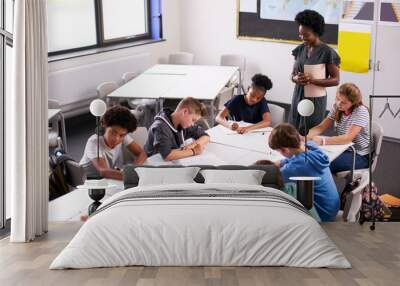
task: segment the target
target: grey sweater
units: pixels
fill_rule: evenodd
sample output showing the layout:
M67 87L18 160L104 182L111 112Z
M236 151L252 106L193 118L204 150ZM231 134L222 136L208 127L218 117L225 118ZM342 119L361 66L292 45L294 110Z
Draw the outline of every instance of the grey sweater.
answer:
M172 150L177 149L183 146L184 141L190 138L196 140L203 136L209 136L200 126L196 125L189 128L184 129L180 128L177 129L173 126L171 118L172 110L168 109L164 109L153 119L155 119L153 123L150 127L147 141L144 147L145 151L149 157L159 152L164 159L169 155Z

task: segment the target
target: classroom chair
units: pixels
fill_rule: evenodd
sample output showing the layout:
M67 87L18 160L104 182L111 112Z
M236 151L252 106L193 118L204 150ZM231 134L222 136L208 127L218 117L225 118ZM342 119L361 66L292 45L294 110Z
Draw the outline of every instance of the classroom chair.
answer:
M235 66L239 68L239 77L237 80L237 94L243 93L244 95L245 91L243 84L244 75L246 64L246 60L245 56L237 54L223 54L225 55L221 55L220 64L222 66Z
M108 93L109 94L118 88L118 84L116 82L112 81L108 82L104 82L98 85L97 88L97 93L98 97L106 102L108 106L111 106L116 104L119 102L118 99L113 99L107 98Z
M360 174L360 181L358 186L353 190L347 194L346 201L343 211L342 215L342 219L347 222L356 222L362 203L362 193L364 189L369 183L369 172L364 172Z
M137 129L133 132L129 134L133 139L135 143L136 143L142 148L143 148L147 140L148 136L148 129L145 127L137 127ZM134 155L125 148L123 148L123 160L124 164L132 164L132 163L135 159Z
M372 131L371 129L373 146L371 165L371 169L372 173L374 172L378 161L381 149L383 137L384 132L382 126L378 123L374 121L372 123ZM348 180L346 181L352 181L356 176L361 174L367 172L369 173L369 169L354 169L355 163L355 156L353 159L353 170L340 172L334 175L339 178L344 178ZM355 150L353 147L353 152L355 152Z
M270 109L271 121L271 127L273 127L285 121L285 109L282 107L278 105L270 103L268 103L269 111Z
M140 111L144 113L141 113L139 118L137 117L138 121L142 122L142 120L146 127L149 127L148 121L150 120L150 122L155 115L155 113L157 105L157 100L153 99L144 99L136 98L134 99L129 99L128 102L129 107L133 109L132 111L135 115L139 115ZM124 85L125 84L136 77L138 73L132 72L126 72L122 75L122 80ZM150 109L149 110L151 114L147 115L148 111L147 114L143 109L143 108L148 109ZM146 118L150 116L151 117L150 119Z
M122 83L125 84L137 76L137 73L135 72L125 72L124 74L123 72L122 79Z
M215 104L216 108L216 113L215 115L217 115L217 113L221 111L225 108L224 104L233 97L235 87L234 85L230 85L232 86L225 87L221 90L216 99Z
M352 181L356 178L361 178L359 186L350 193L347 197L345 208L343 212L343 218L345 221L356 222L358 213L361 207L362 199L362 190L366 187L369 182L369 169L358 169L354 170L354 166L353 170L340 172L334 175L338 178L342 178L346 180L346 184ZM379 158L384 133L381 125L374 121L372 123L372 134L373 146L371 170L372 174L375 171ZM355 165L355 158L353 161L353 166ZM352 151L355 152L354 146Z
M63 114L61 111L49 121L50 125L49 129L48 130L48 137L49 147L52 148L59 147L63 147L64 150L67 151L66 133L65 124L65 119ZM60 102L57 100L52 99L48 99L48 109L61 109ZM59 128L61 125L61 129ZM61 136L60 138L60 134L61 132Z
M169 55L168 62L169 64L182 65L189 65L193 64L194 60L194 55L190 53L186 52L178 52Z

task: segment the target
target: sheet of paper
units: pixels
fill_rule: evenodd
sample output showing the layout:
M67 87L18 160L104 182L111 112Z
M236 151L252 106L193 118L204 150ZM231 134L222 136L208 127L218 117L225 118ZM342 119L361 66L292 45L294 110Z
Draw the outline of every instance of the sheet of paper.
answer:
M313 79L325 79L326 77L326 69L325 64L317 64L315 65L304 65L304 73L310 74ZM304 96L307 97L321 97L326 95L326 91L324 87L317 86L312 84L309 84L304 86Z
M240 0L240 12L244 12L257 13L257 0Z
M219 126L221 126L219 130L220 131L225 134L230 135L238 134L236 131L232 130L221 125ZM273 128L271 127L264 127L266 128L261 128L255 129L245 134L251 133L270 132L271 132ZM250 123L242 121L238 122L235 123L238 123L239 127L246 127L252 124ZM235 121L228 121L230 124L234 122Z

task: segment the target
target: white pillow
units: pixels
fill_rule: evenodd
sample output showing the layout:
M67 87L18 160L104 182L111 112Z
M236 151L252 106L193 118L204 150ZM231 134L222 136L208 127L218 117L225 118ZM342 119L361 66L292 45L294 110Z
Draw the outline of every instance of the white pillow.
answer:
M204 170L200 171L205 180L205 183L229 183L242 184L257 185L261 185L264 176L266 172L261 170L224 170L210 169L208 170Z
M173 168L148 168L138 167L134 169L138 175L139 179L138 186L160 185L171 184L176 184L195 183L194 179L201 168L197 167L193 167Z

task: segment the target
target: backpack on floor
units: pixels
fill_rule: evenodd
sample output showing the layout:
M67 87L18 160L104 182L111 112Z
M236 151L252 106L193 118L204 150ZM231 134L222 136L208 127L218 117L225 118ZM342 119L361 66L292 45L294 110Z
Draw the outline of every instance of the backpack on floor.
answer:
M371 184L371 191L368 184L364 189L362 193L362 203L360 211L360 222L368 221L372 221L372 214L374 215L375 221L381 221L385 218L385 214L384 209L385 208L384 204L380 199L378 193L378 189L373 181Z

